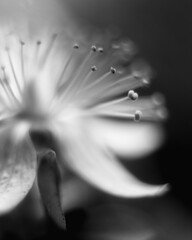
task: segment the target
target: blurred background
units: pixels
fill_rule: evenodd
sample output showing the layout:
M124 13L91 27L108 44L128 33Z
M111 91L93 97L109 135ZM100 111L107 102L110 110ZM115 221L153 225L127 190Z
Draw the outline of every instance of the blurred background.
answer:
M192 105L191 97L192 81L190 72L191 66L190 57L192 52L191 26L192 22L190 17L192 8L191 0L155 0L63 0L59 0L63 7L59 12L61 19L64 14L70 14L72 19L85 28L92 26L96 29L120 29L120 36L129 38L137 45L140 56L147 61L155 72L154 79L150 88L150 92L157 91L165 94L169 117L165 125L167 134L165 144L153 155L141 161L128 163L128 167L135 173L139 172L139 176L146 181L160 183L170 182L172 190L165 196L157 199L127 200L118 199L95 191L95 200L91 203L67 212L68 233L64 233L53 224L51 220L43 224L40 236L35 236L31 239L41 239L49 237L58 237L55 239L119 240L192 240L192 202L191 185L192 180L191 167ZM12 226L17 222L12 214L11 221ZM8 237L10 227L6 226ZM40 227L35 226L38 233ZM23 239L27 236L24 234Z

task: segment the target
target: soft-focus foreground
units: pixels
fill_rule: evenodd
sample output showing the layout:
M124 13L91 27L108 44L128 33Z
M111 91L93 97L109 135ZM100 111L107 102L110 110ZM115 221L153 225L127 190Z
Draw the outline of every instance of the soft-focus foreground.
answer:
M13 214L22 206L22 201L30 191L29 199L33 202L26 207L32 218L43 218L44 214L41 203L42 201L48 214L60 228L65 229L66 225L64 213L72 209L93 196L87 192L97 192L96 188L117 197L130 198L152 197L164 194L167 190L167 185L151 185L143 182L137 178L119 161L118 157L133 159L146 156L158 148L163 141L163 134L159 122L166 118L167 112L164 106L164 98L158 93L148 97L139 97L137 90L150 84L151 76L150 68L142 62L135 62L133 43L129 41L120 41L116 39L110 42L100 38L91 41L85 40L84 36L72 36L68 30L39 27L40 31L35 31L33 23L29 17L29 23L17 26L3 22L0 31L0 122L0 215ZM20 215L25 215L25 210L21 210ZM144 239L135 235L133 239ZM27 9L31 8L31 2Z

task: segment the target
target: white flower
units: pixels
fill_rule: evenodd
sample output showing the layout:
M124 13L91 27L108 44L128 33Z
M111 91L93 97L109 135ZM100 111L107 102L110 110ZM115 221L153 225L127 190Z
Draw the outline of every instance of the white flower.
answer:
M121 61L125 56L127 49L120 45L116 45L106 51L100 46L93 46L83 43L79 45L65 39L62 34L44 35L36 39L31 37L21 37L12 32L0 34L0 64L1 68L0 81L0 195L0 213L8 212L16 206L26 195L32 186L38 170L38 181L43 200L48 202L48 212L57 211L58 199L54 199L59 172L64 176L67 169L73 172L91 184L109 193L124 197L136 197L151 196L165 192L167 185L159 186L154 186L144 183L137 179L121 165L116 156L126 156L131 159L148 154L158 146L162 140L161 130L156 126L154 122L161 120L164 115L164 110L159 96L139 99L135 89L144 86L149 83L148 69L137 70L130 64L126 71L122 71ZM42 154L43 150L40 145L35 147L29 133L35 131L40 132L48 130L55 139L57 148L52 151L50 147ZM40 155L40 162L37 167L37 150ZM140 119L145 121L139 123ZM148 119L152 123L147 123Z

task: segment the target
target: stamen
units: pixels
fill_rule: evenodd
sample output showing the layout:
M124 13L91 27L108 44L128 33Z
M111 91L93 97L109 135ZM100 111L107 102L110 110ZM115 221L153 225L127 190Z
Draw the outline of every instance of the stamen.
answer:
M82 81L79 86L79 89L83 89L82 88L87 82L93 73L94 72L98 69L97 68L96 66L92 66L90 70L83 80Z
M99 53L103 53L104 51L105 50L101 47L99 47L98 50Z
M44 55L41 60L40 65L41 66L43 66L46 62L46 61L48 58L52 50L56 39L58 35L57 34L53 34L49 43L47 46L46 50L44 51Z
M37 42L37 46L40 46L42 43L39 39Z
M111 87L115 87L117 85L121 84L126 81L129 81L129 89L132 89L137 88L144 85L144 83L142 79L136 78L132 75L127 75L129 76L126 76L117 80L118 81L114 82L110 85L109 84L110 89Z
M127 76L126 76L117 80L118 81L110 83L105 87L103 87L103 91L107 91L109 89L114 88L118 85L120 85L125 82L127 81L128 83L127 87L128 89L137 88L144 85L142 79L135 79L133 75L129 75ZM86 91L94 87L100 83L111 74L112 74L112 71L114 71L113 67L111 72L111 70L103 75L85 88L84 88L82 92ZM137 98L136 94L135 93L134 97Z
M126 97L118 98L120 99L110 100L110 101L99 104L95 107L93 108L95 109L99 109L108 107L116 104L120 103L129 99L127 95Z
M98 51L97 50L97 48L94 44L92 47L91 45L91 50L94 52Z
M133 100L137 100L138 98L138 92L137 94L134 90L130 90L128 93L128 95L129 99Z
M65 92L65 96L67 96L72 89L74 89L73 92L75 92L78 88L78 86L76 87L73 86L77 83L77 79L78 81L81 75L83 70L84 70L85 65L89 60L90 62L90 60L93 55L93 53L95 53L97 49L96 46L93 45L91 48L91 50L87 55L81 64L76 73L74 77L67 88Z
M109 76L110 76L111 72L111 69L110 71L106 73L97 79L92 83L87 86L87 87L83 89L83 92L88 90L94 87L100 83Z
M20 41L21 47L21 53L20 51L21 57L21 66L22 74L24 85L26 85L25 73L24 64L24 55L23 48L25 44L23 41Z
M12 73L14 77L15 82L18 90L21 95L22 95L21 89L16 75L15 69L14 69L12 60L10 55L9 48L6 48L7 53L9 61L11 67Z
M142 112L139 110L138 109L135 113L134 118L135 122L136 122L140 121L142 116Z
M79 46L76 42L73 47L75 49L79 49Z
M1 68L3 72L4 77L4 81L0 80L2 81L1 84L3 87L5 91L7 96L11 99L10 96L19 104L19 102L14 93L12 89L9 84L6 74L5 69L6 68L2 66Z
M0 79L0 83L5 93L8 98L8 99L12 104L13 102L13 101L11 97L9 92L5 86L5 84L1 78Z
M96 71L97 69L97 67L96 66L92 66L91 68L92 72Z
M116 73L116 69L112 67L111 66L110 70L112 74L115 74Z
M60 76L57 84L58 88L62 88L63 84L62 86L62 81L65 73L73 57L74 53L74 51L72 51L71 54L69 54L66 62ZM74 44L73 49L79 49L79 45L78 44Z

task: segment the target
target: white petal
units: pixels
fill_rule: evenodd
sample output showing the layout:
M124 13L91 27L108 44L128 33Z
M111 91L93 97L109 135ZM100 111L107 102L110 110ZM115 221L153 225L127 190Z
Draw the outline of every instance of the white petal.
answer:
M14 136L15 132L13 127L0 128L0 215L8 212L18 205L21 201L26 195L31 188L36 174L36 154L30 141L29 138L26 137L22 139Z
M90 126L93 138L99 143L108 147L118 155L127 157L132 158L144 157L145 155L149 154L154 151L162 144L164 137L164 132L162 128L154 124L150 123L143 123L141 122L137 123L125 122L121 122L113 120L96 119L96 120L90 122Z
M95 186L109 193L120 196L125 197L141 197L155 195L164 193L167 189L167 185L161 186L154 186L147 184L143 183L137 179L129 172L115 159L113 155L109 153L106 148L101 148L87 136L85 130L80 136L79 132L77 136L69 136L67 140L66 137L65 132L63 132L63 139L60 133L60 140L61 148L63 159L67 164L70 169L75 172L84 179Z

